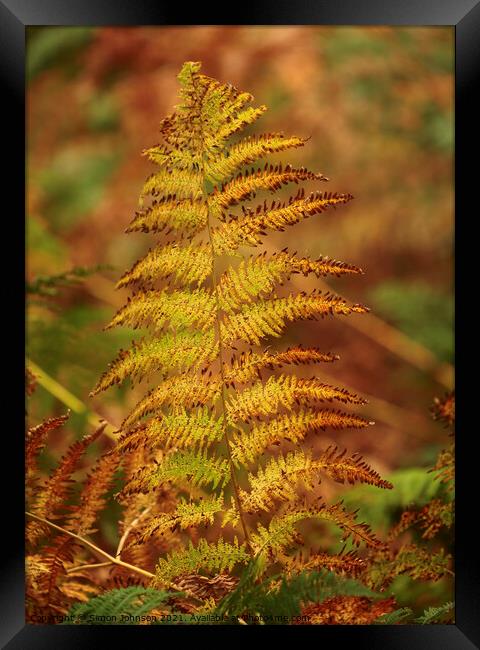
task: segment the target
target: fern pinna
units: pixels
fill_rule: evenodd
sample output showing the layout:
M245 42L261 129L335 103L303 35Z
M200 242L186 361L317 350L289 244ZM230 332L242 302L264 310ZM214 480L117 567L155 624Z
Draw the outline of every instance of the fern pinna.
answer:
M162 143L144 152L158 167L143 186L140 208L126 232L163 233L164 239L122 276L117 287L135 287L134 293L108 325L147 329L149 333L126 351L122 350L98 382L93 395L127 379L157 378L157 383L125 418L116 451L136 455L140 459L120 495L124 498L137 494L155 494L165 486L174 485L183 496L174 509L151 517L142 538L222 521L223 538L207 541L208 535L158 558L155 585L168 586L179 577L206 571L215 575L247 561L252 555L291 565L291 551L300 538L295 526L304 519L315 518L336 523L355 544L380 545L372 531L339 503L329 505L317 499L315 489L323 475L342 483L365 482L384 488L393 487L358 456L330 447L317 456L299 446L308 434L328 428L369 427L371 421L325 404L337 402L360 406L365 400L348 390L289 373L289 366L335 362L337 356L316 348L298 346L275 350L260 347L280 336L289 322L333 315L363 314L367 308L322 291L281 294L275 290L294 274L321 276L361 273L358 267L321 257L314 260L285 250L244 257L245 249L259 247L269 231L278 231L351 200L352 195L320 191L307 195L302 188L287 201L261 201L255 208L249 204L260 192L275 192L290 183L328 180L321 174L302 168L260 162L271 154L303 146L305 138L271 133L229 140L265 113L266 106L250 107L253 96L201 74L199 63L186 62L178 76L181 87L179 106L161 122ZM305 560L314 568L336 564L330 555L313 553ZM299 498L300 488L314 493L315 499ZM344 556L345 567L356 565L350 553Z

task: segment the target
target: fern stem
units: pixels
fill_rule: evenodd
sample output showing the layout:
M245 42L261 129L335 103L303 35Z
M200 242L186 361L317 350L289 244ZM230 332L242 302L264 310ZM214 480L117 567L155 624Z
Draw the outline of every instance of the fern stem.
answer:
M50 521L49 520L26 511L26 515L31 518L42 523L46 524L52 528L75 539L94 552L106 559L110 563L118 565L149 578L155 578L155 574L125 562L111 555L90 541Z
M226 407L225 384L223 353L223 347L220 316L220 302L219 298L215 264L216 255L211 234L210 215L208 210L207 221L207 226L212 254L212 282L214 287L216 304L216 326L218 339L220 372L222 388L221 389L221 397L223 416L223 430L230 469L231 479L240 520L246 543L251 554L253 553L241 503L238 483L232 456L230 440L227 432L226 415L227 410ZM208 206L208 195L205 194Z
M234 496L246 544L253 557L253 552L244 516L236 474L232 456L230 440L227 432L226 415L225 378L224 374L223 353L223 347L220 316L220 303L218 291L216 272L216 255L211 230L211 226L209 200L209 195L205 187L207 179L205 171L203 137L203 127L200 133L201 142L200 149L202 162L201 167L203 180L202 193L207 206L207 228L212 256L212 283L214 288L216 305L215 314L215 319L218 339L219 359L221 382L222 386L221 393L221 397L223 417L223 434L226 447L230 470L231 481L234 492ZM192 82L196 93L195 81L193 78ZM199 103L201 101L196 92ZM202 125L202 119L200 116L200 122Z
M107 560L106 562L85 565L76 568L81 569L105 566L112 564L120 566L131 571L152 579L156 577L153 573L131 564L123 561L118 558L111 555L90 541L48 520L33 513L26 511L25 513L28 517L45 524L58 531L73 538L91 550ZM196 601L203 602L200 598L187 588L179 586L173 582L168 582L168 587L187 594Z
M112 565L112 561L104 561L106 562L93 563L85 564L74 567L67 569L67 574L74 573L80 571L86 570L87 569L98 568Z

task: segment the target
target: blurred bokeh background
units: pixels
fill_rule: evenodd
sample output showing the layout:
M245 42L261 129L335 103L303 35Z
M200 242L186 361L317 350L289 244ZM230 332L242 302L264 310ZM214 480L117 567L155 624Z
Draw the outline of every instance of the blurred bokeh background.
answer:
M45 417L65 412L65 404L58 398L63 388L78 399L71 416L71 437L85 433L93 411L117 426L144 389L116 388L93 400L87 395L119 347L130 345L131 330L105 332L101 329L128 294L113 290L116 279L154 243L149 235L123 235L137 205L139 190L153 167L140 152L158 142L157 124L177 103L177 74L184 60L201 60L204 73L250 92L270 109L250 132L281 131L311 138L305 147L273 158L324 173L332 180L318 189L352 193L356 199L346 206L312 218L272 238L273 244L313 256L325 255L363 267L365 274L348 279L327 279L328 287L354 301L369 305L372 314L297 325L286 336L338 353L342 360L317 373L330 382L356 389L370 400L361 412L375 420L377 425L366 431L325 432L320 446L333 442L360 452L383 474L391 477L398 490L382 497L383 509L371 513L363 497L364 514L375 520L375 527L387 527L399 507L427 498L432 485L425 472L447 441L447 432L431 420L429 409L435 396L443 395L453 385L453 32L451 28L345 27L198 27L72 28L30 28L27 41L28 134L27 205L28 357L53 380L49 390L41 384L29 402L29 417L34 425ZM45 456L46 468L71 440L59 433L52 457ZM83 267L57 286L43 279ZM427 605L432 594L419 596ZM335 484L322 490L339 491ZM110 536L108 520L103 535Z

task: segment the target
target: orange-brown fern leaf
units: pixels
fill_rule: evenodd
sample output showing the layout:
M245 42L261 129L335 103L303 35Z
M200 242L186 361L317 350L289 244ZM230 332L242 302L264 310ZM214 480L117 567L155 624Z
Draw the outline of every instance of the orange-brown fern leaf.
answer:
M443 502L438 499L432 499L423 508L412 510L407 510L402 513L400 520L389 532L389 539L392 540L413 526L417 524L422 531L423 529L422 538L427 539L431 539L436 536L439 531L442 527L449 528L453 525L453 502Z
M382 548L386 545L382 541L378 539L369 526L365 523L360 523L356 521L358 510L351 512L347 511L343 505L342 501L330 506L323 505L318 508L318 517L333 523L343 530L342 540L344 541L350 538L352 543L357 547L363 543L370 547L377 548Z
M267 351L261 353L257 353L250 350L242 353L238 356L233 355L230 365L225 364L224 373L224 377L226 385L237 383L246 383L254 379L261 378L260 371L263 368L273 370L284 365L294 365L316 363L330 363L339 359L338 355L328 352L323 352L314 347L306 348L300 345L289 348L282 352L271 353Z
M372 551L368 558L368 570L362 575L362 581L368 586L377 590L387 588L398 575L409 575L413 580L430 581L437 581L452 571L448 568L452 559L450 555L446 554L443 549L437 552L433 552L429 549L410 544L412 545L404 545L397 549L390 548L385 546Z
M433 419L442 421L447 426L453 425L455 421L455 393L453 391L448 393L442 398L435 398L432 410Z
M31 558L27 557L26 570L27 598L27 612L36 617L41 616L42 622L54 623L59 622L57 618L66 613L72 604L61 589L61 581L67 576L67 568L73 564L75 551L77 547L75 541L68 535L57 535L53 541L43 548L40 555Z
M285 569L288 574L293 574L325 568L340 575L346 575L354 577L358 577L365 570L367 563L364 559L359 557L353 550L346 553L335 554L327 553L315 553L311 552L301 553L295 556L285 558Z
M30 427L26 433L25 450L25 456L26 476L27 486L31 486L38 472L37 460L46 443L46 439L50 431L57 429L65 424L69 417L69 413L61 416L47 419L35 427Z
M302 610L299 622L293 623L299 625L371 625L379 617L395 610L397 606L394 596L381 600L374 600L370 598L362 596L334 596L323 601L323 602L309 605Z
M67 520L65 527L79 535L87 535L97 531L93 526L106 504L106 495L113 485L115 474L119 467L121 460L119 455L114 448L111 453L101 456L88 476L83 486L78 506L72 506L72 511Z
M33 394L36 388L37 384L37 378L33 372L27 367L25 373L25 386L26 394L29 398Z
M35 502L31 507L31 511L38 516L51 520L55 520L64 516L68 509L65 505L71 495L73 481L71 476L78 468L79 461L88 447L102 434L106 424L102 424L96 431L71 445L52 474L42 486ZM50 530L46 525L36 521L30 521L26 528L27 540L33 545L42 537Z
M315 461L316 465L324 471L329 477L338 482L354 484L358 482L369 484L385 489L393 489L393 485L388 481L381 478L380 474L369 466L363 459L359 453L355 453L350 456L346 456L346 450L340 452L336 446L330 445Z

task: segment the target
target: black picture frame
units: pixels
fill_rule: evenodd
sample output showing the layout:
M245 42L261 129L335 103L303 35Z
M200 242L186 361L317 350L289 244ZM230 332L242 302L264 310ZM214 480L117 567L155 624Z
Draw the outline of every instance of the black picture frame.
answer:
M4 324L7 328L2 340L4 350L12 348L12 362L2 373L9 380L3 394L9 396L3 410L12 413L12 424L4 428L3 452L9 456L2 466L8 465L13 473L9 480L2 475L3 566L0 587L0 639L3 647L14 650L98 647L121 632L123 643L144 643L172 638L179 641L185 633L203 634L206 626L194 627L80 626L24 625L24 593L23 440L20 417L24 392L24 368L20 362L24 341L24 247L25 164L25 28L35 25L162 25L181 24L218 25L235 24L250 25L275 24L449 26L455 29L456 54L455 205L455 228L456 250L462 247L455 264L456 321L456 366L466 368L475 361L475 331L468 333L471 309L475 310L475 294L462 301L470 272L474 276L474 266L468 269L468 259L474 260L475 238L466 236L475 216L477 131L475 119L480 112L474 98L480 77L480 0L336 0L256 2L246 6L236 15L211 5L205 7L167 3L160 0L68 0L0 0L0 71L2 107L6 113L2 126L4 220L2 231ZM456 604L456 625L342 626L309 626L282 628L285 639L303 635L318 643L351 643L371 650L431 648L463 650L480 647L480 610L477 538L474 533L477 505L476 456L472 446L475 438L475 382L457 372L457 472L456 483L457 519L455 536ZM236 627L236 635L270 634L272 627L241 627ZM231 628L218 625L213 634L228 634ZM10 263L5 261L5 249L12 252ZM9 144L5 144L5 136L12 138ZM470 257L465 247L472 246ZM472 419L466 414L470 407Z

